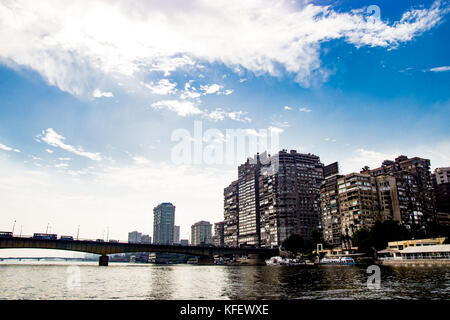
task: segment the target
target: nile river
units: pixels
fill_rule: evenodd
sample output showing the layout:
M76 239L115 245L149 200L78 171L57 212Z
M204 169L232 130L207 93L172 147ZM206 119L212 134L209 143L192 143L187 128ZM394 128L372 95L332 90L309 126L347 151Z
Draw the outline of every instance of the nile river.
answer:
M112 263L107 267L99 267L96 262L68 262L2 261L0 265L0 299L450 299L450 268L444 266L438 267L381 267L381 289L371 289L367 287L367 275L365 267L351 266L335 267L331 266L309 267L283 266L209 266L187 265L163 265Z

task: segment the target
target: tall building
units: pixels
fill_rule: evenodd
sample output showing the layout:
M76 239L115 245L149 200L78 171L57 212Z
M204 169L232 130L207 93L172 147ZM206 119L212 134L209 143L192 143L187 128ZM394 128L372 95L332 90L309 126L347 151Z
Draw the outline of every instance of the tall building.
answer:
M445 168L437 168L432 175L436 209L436 222L440 225L446 226L450 226L450 166Z
M442 168L436 168L433 174L433 178L434 178L437 185L446 183L450 183L450 167L444 167Z
M334 247L341 245L342 241L341 220L339 205L338 186L337 182L339 178L343 178L341 174L339 176L338 163L336 162L324 167L324 180L321 185L320 195L321 211L323 238L326 243Z
M141 238L141 243L146 244L151 244L152 242L152 237L148 235L143 234Z
M338 191L338 199L341 222L341 234L345 237L351 237L354 232L363 228L370 229L379 218L378 195L376 181L376 179L368 174L358 173L351 173L337 179Z
M154 208L154 217L153 240L153 244L173 244L174 234L175 210L175 206L171 203L162 203Z
M219 246L224 246L224 229L225 223L226 222L222 221L214 224L214 232L213 241L214 245Z
M128 243L141 243L142 235L143 234L137 231L133 231L128 233Z
M367 173L376 178L382 183L389 182L389 186L392 198L391 202L393 206L391 211L388 216L389 208L384 208L382 214L384 219L389 218L400 221L404 226L412 232L426 233L427 226L434 223L436 221L433 192L433 186L430 169L430 160L417 157L409 158L403 155L396 158L395 161L385 160L380 167L372 170L365 168L362 172ZM390 178L388 176L395 178L395 182ZM398 206L396 203L398 197Z
M258 179L260 172L260 168L259 155L255 164L249 160L238 167L238 197L239 201L238 230L238 244L243 244L259 246L260 244L260 234L259 211L259 190Z
M178 244L180 243L180 226L174 226L174 232L173 243Z
M232 182L229 186L224 189L224 245L232 247L238 247L238 239L239 233L238 224L239 214L238 191L238 180Z
M212 225L210 222L206 221L199 221L191 226L191 244L193 245L197 245L212 244Z
M272 156L258 155L238 167L238 180L234 182L224 190L225 245L230 245L237 238L237 245L245 244L265 247L278 246L290 235L298 234L308 241L312 229L319 229L321 225L320 212L320 185L323 179L323 165L320 161L319 157L311 154L301 154L293 150L289 152L283 150Z
M288 237L294 234L299 234L305 241L310 238L311 231L315 229L321 230L320 201L320 187L323 180L323 166L318 156L311 154L302 154L295 151L282 150L270 158L270 162L263 166L259 178L259 201L260 213L261 247L279 246Z

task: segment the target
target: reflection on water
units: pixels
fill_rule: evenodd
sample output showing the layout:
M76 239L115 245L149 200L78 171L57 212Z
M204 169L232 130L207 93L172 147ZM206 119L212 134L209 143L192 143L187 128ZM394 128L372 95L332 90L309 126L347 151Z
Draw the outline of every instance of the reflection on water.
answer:
M80 287L68 287L68 268L74 264L70 262L0 262L0 299L448 299L450 295L450 268L444 266L438 267L381 267L381 289L369 289L366 284L368 275L365 267L349 266L322 266L318 267L274 266L212 266L132 264L112 263L107 267L98 267L96 263L81 262L76 264L79 268L80 278Z

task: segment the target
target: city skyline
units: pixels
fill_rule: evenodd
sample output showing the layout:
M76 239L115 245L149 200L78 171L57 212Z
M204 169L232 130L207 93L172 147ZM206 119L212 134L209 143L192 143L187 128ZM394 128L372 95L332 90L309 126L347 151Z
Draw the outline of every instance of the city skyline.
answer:
M239 9L232 2L181 4L137 4L97 2L63 4L44 1L51 9L33 2L19 1L17 6L0 2L0 172L1 230L11 230L14 220L16 234L23 226L23 234L45 231L49 223L53 233L76 235L80 225L80 238L101 238L108 228L110 239L125 239L129 231L138 230L153 237L153 208L164 201L172 202L177 208L176 225L180 226L180 239L189 239L191 224L203 220L213 223L223 220L223 189L237 178L236 168L246 159L239 158L232 164L174 164L170 155L176 143L171 136L178 128L194 133L194 121L202 121L204 129L216 129L222 133L229 129L244 129L250 137L258 134L258 130L269 129L279 133L279 148L318 155L324 165L337 161L343 174L359 172L365 164L373 169L401 155L431 159L431 169L450 166L450 139L448 123L450 116L450 62L448 58L449 4L437 1L422 5L417 1L402 3L379 2L380 17L370 17L367 10L372 2L285 1L276 6L252 0Z

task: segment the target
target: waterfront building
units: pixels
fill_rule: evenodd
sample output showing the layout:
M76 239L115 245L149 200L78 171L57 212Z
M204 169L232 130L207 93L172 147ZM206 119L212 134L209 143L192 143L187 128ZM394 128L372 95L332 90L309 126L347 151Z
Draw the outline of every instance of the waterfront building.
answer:
M440 245L444 244L447 239L446 237L440 237L438 238L414 239L409 240L405 240L388 242L388 248L393 249L403 250L405 248L410 247L421 246Z
M234 182L224 190L224 215L225 225L224 236L226 245L234 244L236 238L236 245L249 245L265 247L279 246L289 235L298 234L308 241L312 230L321 228L320 209L320 186L323 179L323 165L317 155L298 153L294 150L283 150L274 155L258 154L238 167L238 180Z
M151 244L152 242L152 237L148 235L144 234L141 237L141 243L146 244Z
M260 246L260 232L259 209L259 190L258 179L260 172L260 166L259 155L256 156L256 161L250 161L250 158L243 164L238 167L238 197L239 201L238 218L238 245L245 244L247 245Z
M439 225L444 226L450 226L450 167L443 168L436 168L432 176L433 180L433 186L435 199L436 213L436 221Z
M128 243L141 243L142 235L143 234L137 231L133 231L128 233Z
M436 184L441 184L450 183L450 167L443 167L441 168L436 168L433 174L433 178L436 180Z
M185 239L181 239L180 242L181 245L185 246L189 245L189 240Z
M375 178L367 174L355 173L351 173L337 179L338 189L338 199L341 222L341 234L348 240L354 232L363 228L370 229L379 218L378 197Z
M193 245L197 245L212 244L212 225L210 222L206 221L199 221L191 226L191 244Z
M323 237L324 242L333 247L339 246L342 242L341 223L341 219L339 205L338 187L337 180L343 176L339 174L338 163L336 162L324 167L324 180L321 185L320 196Z
M180 242L180 226L176 226L175 224L174 228L174 232L173 243L175 244L179 244Z
M238 196L238 180L232 182L229 186L224 189L224 245L232 247L238 247L238 221L239 217Z
M175 206L171 203L162 203L154 208L154 217L153 240L153 244L173 244L174 234L175 210Z
M225 223L226 222L222 221L214 224L214 229L213 244L217 246L224 246L224 227Z
M426 233L428 226L436 221L433 192L433 186L430 169L430 160L417 157L409 158L403 155L396 158L395 161L387 160L383 161L381 167L371 170L366 167L361 172L376 177L381 185L388 181L390 190L384 189L389 192L391 197L390 205L392 208L382 207L381 217L386 218L390 218L398 221L413 233ZM395 182L389 176L395 178Z

